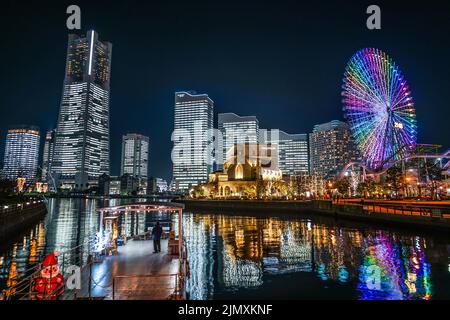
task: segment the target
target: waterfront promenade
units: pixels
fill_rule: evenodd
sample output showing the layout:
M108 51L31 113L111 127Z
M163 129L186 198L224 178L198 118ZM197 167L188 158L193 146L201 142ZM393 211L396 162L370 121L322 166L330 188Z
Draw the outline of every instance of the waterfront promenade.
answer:
M123 246L119 246L116 254L103 257L101 262L93 263L92 268L92 276L91 297L97 299L114 300L162 300L166 299L175 291L177 283L177 276L179 269L179 261L178 256L168 255L167 248L168 241L163 239L161 243L162 252L158 253L153 253L153 245L151 240L130 240ZM89 298L89 265L82 270L81 288L74 297L75 291L66 291L62 298L63 300L84 299Z
M2 241L15 236L40 219L44 217L47 212L47 209L45 201L41 199L28 199L24 202L13 203L0 206L0 241Z
M275 211L280 213L299 214L306 214L304 215L316 214L338 218L363 221L369 223L391 224L416 227L437 230L450 231L450 204L446 201L385 201L354 199L340 199L339 201L325 200L292 201L290 200L181 200L185 205L187 210L191 210L201 212L218 212L239 214L249 212L261 214Z

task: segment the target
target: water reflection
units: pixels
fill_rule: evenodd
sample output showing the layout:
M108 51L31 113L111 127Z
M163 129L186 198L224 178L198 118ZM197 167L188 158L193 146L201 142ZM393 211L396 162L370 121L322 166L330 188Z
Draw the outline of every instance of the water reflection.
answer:
M127 203L145 201L145 199L122 200L114 199L104 201L74 198L70 199L50 199L48 206L48 213L44 219L33 227L20 238L8 245L3 244L4 248L0 248L0 289L11 287L22 277L32 272L32 268L48 254L56 250L61 253L59 260L64 269L70 265L75 264L80 265L85 263L93 246L91 240L99 230L100 224L100 215L97 209L101 207L120 205L123 201ZM163 213L150 215L137 212L131 212L120 216L117 231L119 235L128 237L145 232L153 220L169 220L168 216Z
M43 221L40 222L27 233L18 241L14 243L1 252L0 277L0 288L8 287L17 282L18 276L28 274L31 268L39 262L49 253L55 250L61 252L73 247L79 246L81 247L77 250L64 255L66 265L73 263L79 263L86 260L87 256L84 252L88 252L88 241L90 236L98 227L98 215L96 211L96 203L93 201L88 201L84 199L51 199L48 205L48 213Z
M429 299L433 297L432 274L426 251L434 249L427 247L428 243L424 238L385 231L364 231L316 223L307 220L293 219L242 217L219 215L201 215L189 214L185 219L185 233L187 240L192 277L187 281L191 299L212 299L219 293L219 297L231 297L236 290L261 288L265 280L276 281L275 276L285 274L312 274L325 283L353 287L354 294L353 298L362 299ZM449 274L439 275L447 284L449 281ZM448 265L444 254L442 264ZM300 283L298 290L305 290Z
M380 232L373 236L368 236L366 240L366 253L360 271L360 281L358 288L361 292L361 299L430 299L432 296L430 264L427 261L425 252L426 246L426 240L418 237L406 238L399 238Z
M450 298L449 239L435 236L420 237L410 232L397 232L356 227L340 227L333 219L320 221L281 216L261 217L226 215L205 215L185 213L183 221L190 267L190 277L187 283L190 299L235 298L248 297L247 292L254 292L253 297L270 298L274 297L283 298L310 297L310 293L316 298L327 297L349 299L434 299ZM70 248L80 247L64 256L66 265L85 261L90 248L88 242L99 229L100 216L96 209L101 206L118 205L121 201L113 200L108 202L80 199L54 199L50 202L48 215L17 240L0 248L0 289L13 285L21 274L40 261L49 253L55 250L62 252ZM132 213L119 216L117 227L117 235L130 237L145 232L154 220L171 220L177 229L176 215Z

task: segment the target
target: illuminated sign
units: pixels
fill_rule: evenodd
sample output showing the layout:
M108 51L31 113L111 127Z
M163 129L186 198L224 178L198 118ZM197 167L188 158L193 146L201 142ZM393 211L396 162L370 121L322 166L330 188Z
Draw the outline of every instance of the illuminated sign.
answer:
M7 133L28 133L32 134L39 135L39 131L34 130L22 129L12 129L7 131L9 132Z

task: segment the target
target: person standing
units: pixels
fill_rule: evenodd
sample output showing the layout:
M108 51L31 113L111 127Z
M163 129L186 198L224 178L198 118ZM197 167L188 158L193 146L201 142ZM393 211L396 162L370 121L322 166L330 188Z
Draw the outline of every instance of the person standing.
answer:
M152 236L154 249L154 253L160 252L161 251L160 238L161 240L162 231L163 231L161 226L160 225L159 220L156 224L156 225L152 230Z

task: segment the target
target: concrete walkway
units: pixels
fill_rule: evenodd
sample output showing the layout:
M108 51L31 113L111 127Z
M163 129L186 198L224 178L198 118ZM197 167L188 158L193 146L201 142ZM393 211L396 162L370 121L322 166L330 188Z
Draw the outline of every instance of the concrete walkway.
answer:
M153 253L153 241L145 240L129 240L126 245L119 247L117 255L104 257L102 263L94 263L92 270L92 289L91 293L92 297L102 297L108 300L113 299L113 279L115 276L114 297L115 300L160 300L167 299L169 295L173 293L176 283L176 276L167 276L177 274L179 269L179 263L178 256L171 256L167 254L168 240L161 240L161 253ZM84 298L89 296L88 291L89 268L85 268L82 273L82 287L76 296L79 298ZM69 300L69 293L67 292L64 298Z

